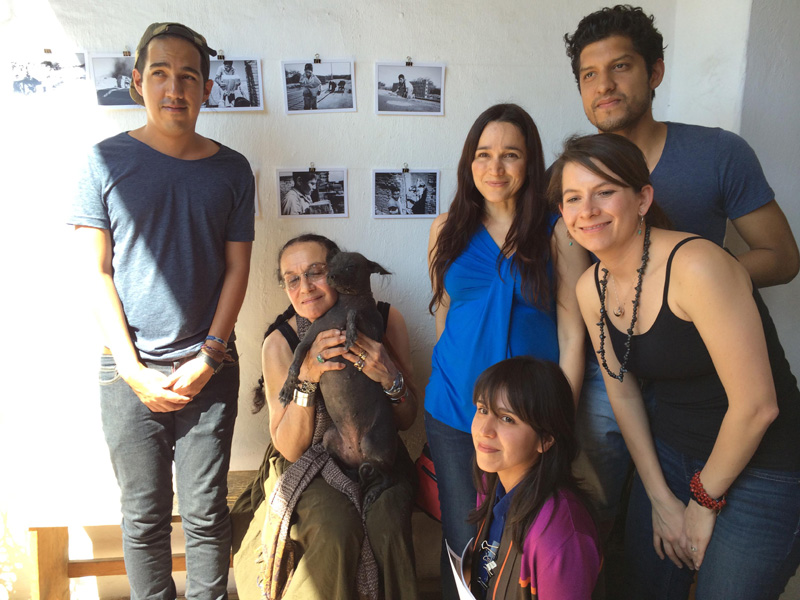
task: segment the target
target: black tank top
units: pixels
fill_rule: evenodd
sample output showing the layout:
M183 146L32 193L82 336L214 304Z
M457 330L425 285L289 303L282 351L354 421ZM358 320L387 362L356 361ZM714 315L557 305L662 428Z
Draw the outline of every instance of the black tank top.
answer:
M682 453L705 460L711 452L728 407L727 396L703 340L693 323L679 318L671 312L667 301L673 257L681 246L700 237L689 237L677 243L667 260L662 305L653 324L647 332L632 337L628 370L639 378L648 382L656 400L656 411L652 425L654 435ZM753 294L764 328L780 413L768 430L748 466L786 470L800 470L800 439L796 434L800 427L800 392L778 339L774 324L755 286ZM627 335L616 327L605 317L612 345L617 356L624 356ZM595 279L599 294L598 265L595 269Z

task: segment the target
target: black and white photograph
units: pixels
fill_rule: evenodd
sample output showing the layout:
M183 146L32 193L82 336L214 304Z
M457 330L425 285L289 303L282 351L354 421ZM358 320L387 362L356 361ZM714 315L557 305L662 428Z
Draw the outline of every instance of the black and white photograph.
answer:
M347 182L347 169L324 167L311 170L307 168L286 168L277 170L277 178L279 205L279 217L348 217Z
M282 61L284 88L284 106L286 114L294 114L330 112L354 112L356 108L354 73L354 62L349 59L316 62L312 60L302 61Z
M376 63L376 85L375 106L377 114L406 115L423 115L440 116L444 114L444 82L445 64L423 63L414 63L412 67L403 62L386 63Z
M63 52L43 53L38 56L30 56L26 58L12 59L10 63L12 84L11 92L17 98L49 97L62 96L72 93L81 94L85 91L87 79L86 68L86 53L81 51Z
M129 91L135 59L133 56L127 56L119 54L90 54L91 74L96 92L98 105L110 108L143 108L130 97Z
M436 170L373 170L373 218L401 218L434 217L439 214L439 190L440 172Z
M212 90L207 101L203 103L201 111L250 111L263 109L263 85L261 77L260 59L228 59L224 60L211 59L209 77L213 82Z

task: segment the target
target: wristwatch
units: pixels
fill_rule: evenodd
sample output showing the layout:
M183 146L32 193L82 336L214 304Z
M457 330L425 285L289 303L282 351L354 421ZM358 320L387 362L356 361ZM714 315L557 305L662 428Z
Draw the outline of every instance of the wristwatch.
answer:
M307 381L298 381L296 388L299 392L306 393L314 393L318 388L319 383L317 382Z
M208 366L212 368L213 374L217 374L222 369L223 365L223 361L217 361L209 355L201 351L198 355Z

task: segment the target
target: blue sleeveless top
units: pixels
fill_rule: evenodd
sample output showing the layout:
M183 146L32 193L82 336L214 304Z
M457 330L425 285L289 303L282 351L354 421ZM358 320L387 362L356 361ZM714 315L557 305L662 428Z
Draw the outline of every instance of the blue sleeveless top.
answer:
M554 299L546 312L541 310L524 299L521 289L521 275L512 266L512 259L504 257L485 227L481 225L462 254L452 263L444 277L444 285L450 299L444 330L433 351L431 375L426 389L425 408L434 418L456 429L469 433L475 412L472 397L475 381L487 367L512 356L528 355L555 362L559 360L555 306ZM548 263L548 275L552 283L552 265Z

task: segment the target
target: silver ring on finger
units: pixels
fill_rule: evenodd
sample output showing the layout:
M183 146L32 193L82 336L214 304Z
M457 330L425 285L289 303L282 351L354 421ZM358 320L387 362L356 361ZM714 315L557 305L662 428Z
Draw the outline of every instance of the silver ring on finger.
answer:
M320 353L316 356L316 360L321 364L325 362L325 358L323 357L321 353Z
M365 364L364 360L360 358L359 359L354 365L355 369L361 372Z

